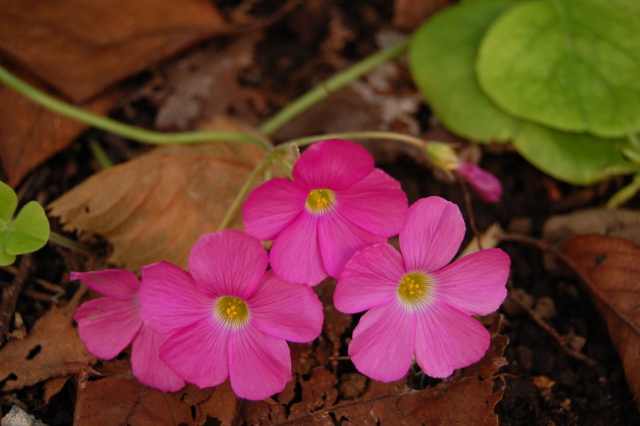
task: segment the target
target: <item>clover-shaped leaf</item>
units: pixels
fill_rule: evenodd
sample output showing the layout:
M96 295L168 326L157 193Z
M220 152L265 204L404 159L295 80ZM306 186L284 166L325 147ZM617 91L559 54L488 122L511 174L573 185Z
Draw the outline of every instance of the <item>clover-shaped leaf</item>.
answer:
M37 250L44 246L48 240L50 228L48 220L42 206L34 201L27 203L21 210L14 220L13 218L17 205L17 195L6 183L0 182L0 266L12 264L15 260L16 255L32 252Z

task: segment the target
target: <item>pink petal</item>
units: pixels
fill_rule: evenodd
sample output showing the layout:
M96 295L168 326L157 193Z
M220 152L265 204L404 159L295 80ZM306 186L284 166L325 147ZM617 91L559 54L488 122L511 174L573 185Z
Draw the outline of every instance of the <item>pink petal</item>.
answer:
M230 375L231 386L237 396L251 400L262 400L283 390L286 383L292 380L290 353L287 343L280 339L265 334L250 325L240 332L232 334L229 341Z
M439 197L432 196L418 200L410 207L405 227L399 235L399 242L407 269L411 271L422 271L427 273L444 267L455 255L464 237L465 231L465 225L461 213L456 205Z
M509 274L510 257L500 249L493 248L471 253L439 271L433 273L437 288L437 295L442 301L468 315L486 315L497 310L504 300L507 294L505 285Z
M484 201L496 203L500 200L502 193L502 185L499 179L490 173L475 165L470 163L460 163L455 171L466 180Z
M405 310L396 303L372 309L363 315L359 323L354 330L352 340L349 345L349 354L358 371L373 379L385 382L389 382L401 379L408 373L413 357L415 333L415 320L412 314Z
M142 321L139 316L139 306L136 297L122 300L106 297L86 302L76 309L74 319L78 324L78 332L81 339L90 353L102 359L110 359L116 356L129 345L142 325Z
M160 347L160 357L171 369L186 381L194 384L201 388L216 386L226 380L229 375L228 344L230 331L217 323L212 316L210 318L202 319L190 326L181 329L167 339Z
M250 310L253 325L262 332L271 336L289 341L304 343L314 340L321 333L323 320L323 306L314 291L306 285L288 283L277 277L272 271L268 271L257 290L247 302Z
M290 180L279 178L274 178L264 183L251 192L244 205L242 215L246 232L260 240L267 241L273 240L279 233L297 217L304 208L309 192Z
M90 288L104 295L117 299L128 299L134 296L138 291L140 283L136 275L132 272L127 270L113 269L107 269L109 270L85 272L70 272L70 280L80 280Z
M473 318L441 303L435 303L425 310L416 311L417 317L415 347L416 361L428 376L439 378L449 377L455 369L465 367L481 359L489 347L490 341L490 336L487 330Z
M308 213L304 212L275 239L270 251L270 263L274 273L287 282L305 284L313 286L322 281L328 275L323 265L317 240L316 217Z
M196 284L205 293L210 296L232 296L244 299L248 298L256 288L268 265L268 254L259 241L243 232L232 229L226 229L215 233L202 235L192 248L189 258L189 268Z
M374 162L372 157L365 148L352 142L336 139L317 142L305 150L294 166L292 173L295 181L307 189L322 189L341 190L346 188L358 181L368 174L374 168Z
M161 344L166 340L148 326L143 325L140 329L132 344L131 361L133 375L141 383L160 390L164 392L174 392L180 390L185 384L184 380L181 378L160 359L159 352Z
M406 193L401 189L400 183L379 169L374 168L368 175L351 186L339 192L337 196L338 201L337 206L338 212L348 220L362 228L378 236L389 237L396 235L403 229L406 219L408 206Z
M380 237L365 230L350 222L340 215L331 213L323 215L318 217L318 239L324 266L329 275L335 278L339 276L348 260L358 251L373 244L386 242L386 238Z
M179 329L186 327L203 318L212 316L214 304L214 299L202 293L195 283L190 274L178 267L166 261L143 267L142 274L142 281L139 296L141 307L141 316L148 325L157 332L165 336L169 336Z
M380 306L388 305L395 300L398 287L405 273L403 259L399 252L389 244L381 243L366 248L356 253L346 265L339 277L334 296L334 303L336 308L343 313L354 313Z

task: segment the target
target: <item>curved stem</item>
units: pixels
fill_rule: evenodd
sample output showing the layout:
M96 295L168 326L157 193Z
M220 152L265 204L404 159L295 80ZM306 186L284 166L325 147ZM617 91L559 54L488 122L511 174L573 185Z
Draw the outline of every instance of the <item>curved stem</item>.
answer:
M352 140L365 139L383 139L400 141L416 147L421 150L425 149L427 142L410 135L400 133L380 131L364 131L362 132L350 132L327 134L312 136L290 140L285 143L278 145L276 149L288 149L290 144L295 144L299 146L305 146L320 140L333 139L348 139Z
M57 99L31 86L18 78L0 66L0 81L19 93L38 104L59 114L99 129L147 144L182 144L218 141L239 142L250 143L268 152L272 147L262 139L244 133L211 131L195 131L175 133L164 133L152 131L121 123L103 116L95 114Z
M78 242L68 238L60 234L54 232L50 232L49 241L60 246L80 253L87 256L90 256L90 251L82 244Z
M329 96L332 93L340 89L383 63L392 59L405 51L410 40L406 39L396 45L380 51L370 56L339 73L307 92L285 107L273 116L268 119L260 126L260 130L265 134L270 136L286 124L315 104Z

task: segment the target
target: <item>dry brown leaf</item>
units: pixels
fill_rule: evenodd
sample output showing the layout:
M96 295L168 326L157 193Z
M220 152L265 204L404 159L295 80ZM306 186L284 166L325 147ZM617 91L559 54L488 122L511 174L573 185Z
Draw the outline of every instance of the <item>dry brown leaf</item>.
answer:
M428 17L447 6L451 3L451 0L394 0L393 25L404 30L414 30L425 21Z
M2 391L6 391L23 388L53 377L67 376L68 372L65 363L75 363L90 364L95 362L96 358L88 352L79 337L73 323L73 315L85 291L78 291L67 305L61 308L54 306L42 317L37 321L27 338L23 340L13 340L6 344L0 352L0 381L5 381Z
M35 74L75 102L83 102L93 97L115 82L141 71L162 59L206 37L230 31L228 26L212 2L193 0L183 0L179 2L171 0L96 0L92 1L74 0L55 2L32 0L5 0L0 18L0 50L31 70Z
M621 238L599 235L585 235L572 238L561 244L560 249L569 260L590 293L596 307L606 322L610 338L622 361L627 381L640 407L640 365L639 361L640 347L640 264L640 247L632 242Z
M252 146L236 144L213 143L194 146L172 146L157 148L148 154L128 162L97 173L55 201L50 205L51 215L60 217L65 230L102 235L113 244L113 252L108 261L134 271L146 264L165 260L184 267L191 247L203 233L215 231L252 169L263 157L262 151ZM232 226L240 227L242 221L238 218Z
M43 108L4 85L0 84L0 114L3 118L0 122L0 160L8 179L8 184L13 187L17 186L26 175L37 166L58 152L66 148L87 126L81 123L61 116ZM114 90L82 106L82 108L98 114L106 114L115 104L118 95ZM29 80L30 84L35 84L33 80Z
M182 403L176 394L166 393L142 385L132 377L111 376L97 380L86 382L86 386L79 388L76 407L74 424L81 426L127 425L163 425L172 426L180 424L194 424L189 404Z
M234 424L237 413L238 405L238 399L231 388L228 380L220 385L212 388L200 389L192 385L188 385L186 389L180 392L181 395L180 400L191 406L191 409L195 424L201 425L208 421L218 425L226 426L230 426Z
M491 346L483 359L434 387L418 390L409 388L405 379L396 382L386 383L369 380L366 389L360 397L339 400L337 390L338 382L335 376L322 366L314 368L308 381L298 376L300 384L300 401L291 405L288 416L279 394L276 401L245 402L241 412L242 420L248 424L334 425L336 421L342 424L422 425L427 424L443 424L498 425L498 419L494 412L495 405L502 399L504 383L502 379L494 377L500 367L507 364L503 354L508 341L507 336L493 336Z

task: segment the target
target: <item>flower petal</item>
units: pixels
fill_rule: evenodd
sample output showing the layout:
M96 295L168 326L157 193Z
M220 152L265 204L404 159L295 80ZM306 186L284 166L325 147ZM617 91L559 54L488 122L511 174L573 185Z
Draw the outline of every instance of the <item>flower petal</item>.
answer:
M186 381L194 384L201 388L215 386L226 380L229 375L228 348L230 329L222 327L212 318L206 318L198 321L190 326L181 329L167 339L160 347L160 357L171 369Z
M128 299L134 296L138 291L140 283L136 275L132 272L127 270L113 269L102 270L104 271L78 272L70 271L70 281L80 280L91 289L106 296L118 299Z
M465 367L481 359L489 347L490 341L490 336L487 330L473 318L453 308L441 303L435 303L425 310L416 311L417 317L415 347L416 361L428 377L443 378L450 376L455 369Z
M106 297L86 302L76 309L74 319L78 324L78 332L81 339L90 353L102 359L111 359L117 355L130 344L142 325L142 321L139 316L139 305L136 297L122 300Z
M268 254L259 241L243 232L232 229L226 229L215 233L202 235L192 248L189 258L189 268L194 280L203 293L213 297L220 296L232 296L247 299L255 289L263 275L268 265Z
M404 227L408 210L407 197L399 182L388 175L380 169L374 168L367 176L337 194L337 211L351 222L376 235L386 237L397 235Z
M477 192L481 199L487 202L496 203L500 200L502 193L502 184L498 178L474 164L464 162L459 164L456 170L461 177L470 184L473 189Z
M259 186L250 193L243 207L242 215L246 232L260 240L265 241L273 240L278 234L298 216L304 207L309 191L289 180L281 178L274 178Z
M349 345L349 354L358 371L373 379L385 382L389 382L401 379L408 373L413 357L415 333L415 320L412 314L404 309L395 302L389 305L372 309L362 316L359 323L354 330L352 340Z
M292 380L290 352L287 343L280 339L265 334L249 324L243 331L231 335L229 340L230 378L232 388L238 397L253 400L261 400L283 390L286 383Z
M335 278L339 276L347 262L359 250L377 243L385 243L387 239L373 234L348 221L338 213L330 213L318 217L318 240L324 266L329 275Z
M181 378L160 359L159 352L161 344L166 340L149 327L143 324L134 340L132 344L131 361L132 371L135 378L141 383L147 385L165 392L174 392L180 390L185 384L184 380Z
M305 211L275 239L270 251L270 262L274 273L287 282L305 284L313 286L322 281L328 275L323 265L317 238L316 218Z
M294 166L292 173L295 181L307 189L323 189L340 190L348 187L366 176L374 167L373 158L366 149L359 145L349 141L334 139L314 143L304 151Z
M409 209L407 220L405 227L399 235L399 242L406 266L408 270L421 271L429 273L445 266L455 255L463 239L465 232L465 225L461 213L456 205L439 197L434 196L417 200Z
M504 300L507 294L505 285L508 278L510 261L509 256L500 249L492 248L472 253L456 261L450 265L432 274L437 284L437 295L442 301L468 315L486 315L497 310Z
M247 302L251 315L253 325L263 333L285 340L302 343L314 340L321 333L323 320L323 306L314 291L306 285L288 283L277 277L272 271L268 271L257 290Z
M381 243L366 248L357 252L348 262L339 277L334 296L334 305L340 311L347 314L359 312L379 306L387 305L395 300L398 287L405 273L403 259L399 252L389 244Z
M146 266L142 270L142 281L139 296L141 307L141 316L150 327L162 335L169 336L179 329L190 325L199 320L213 315L214 300L200 291L189 273L168 262L162 262Z

